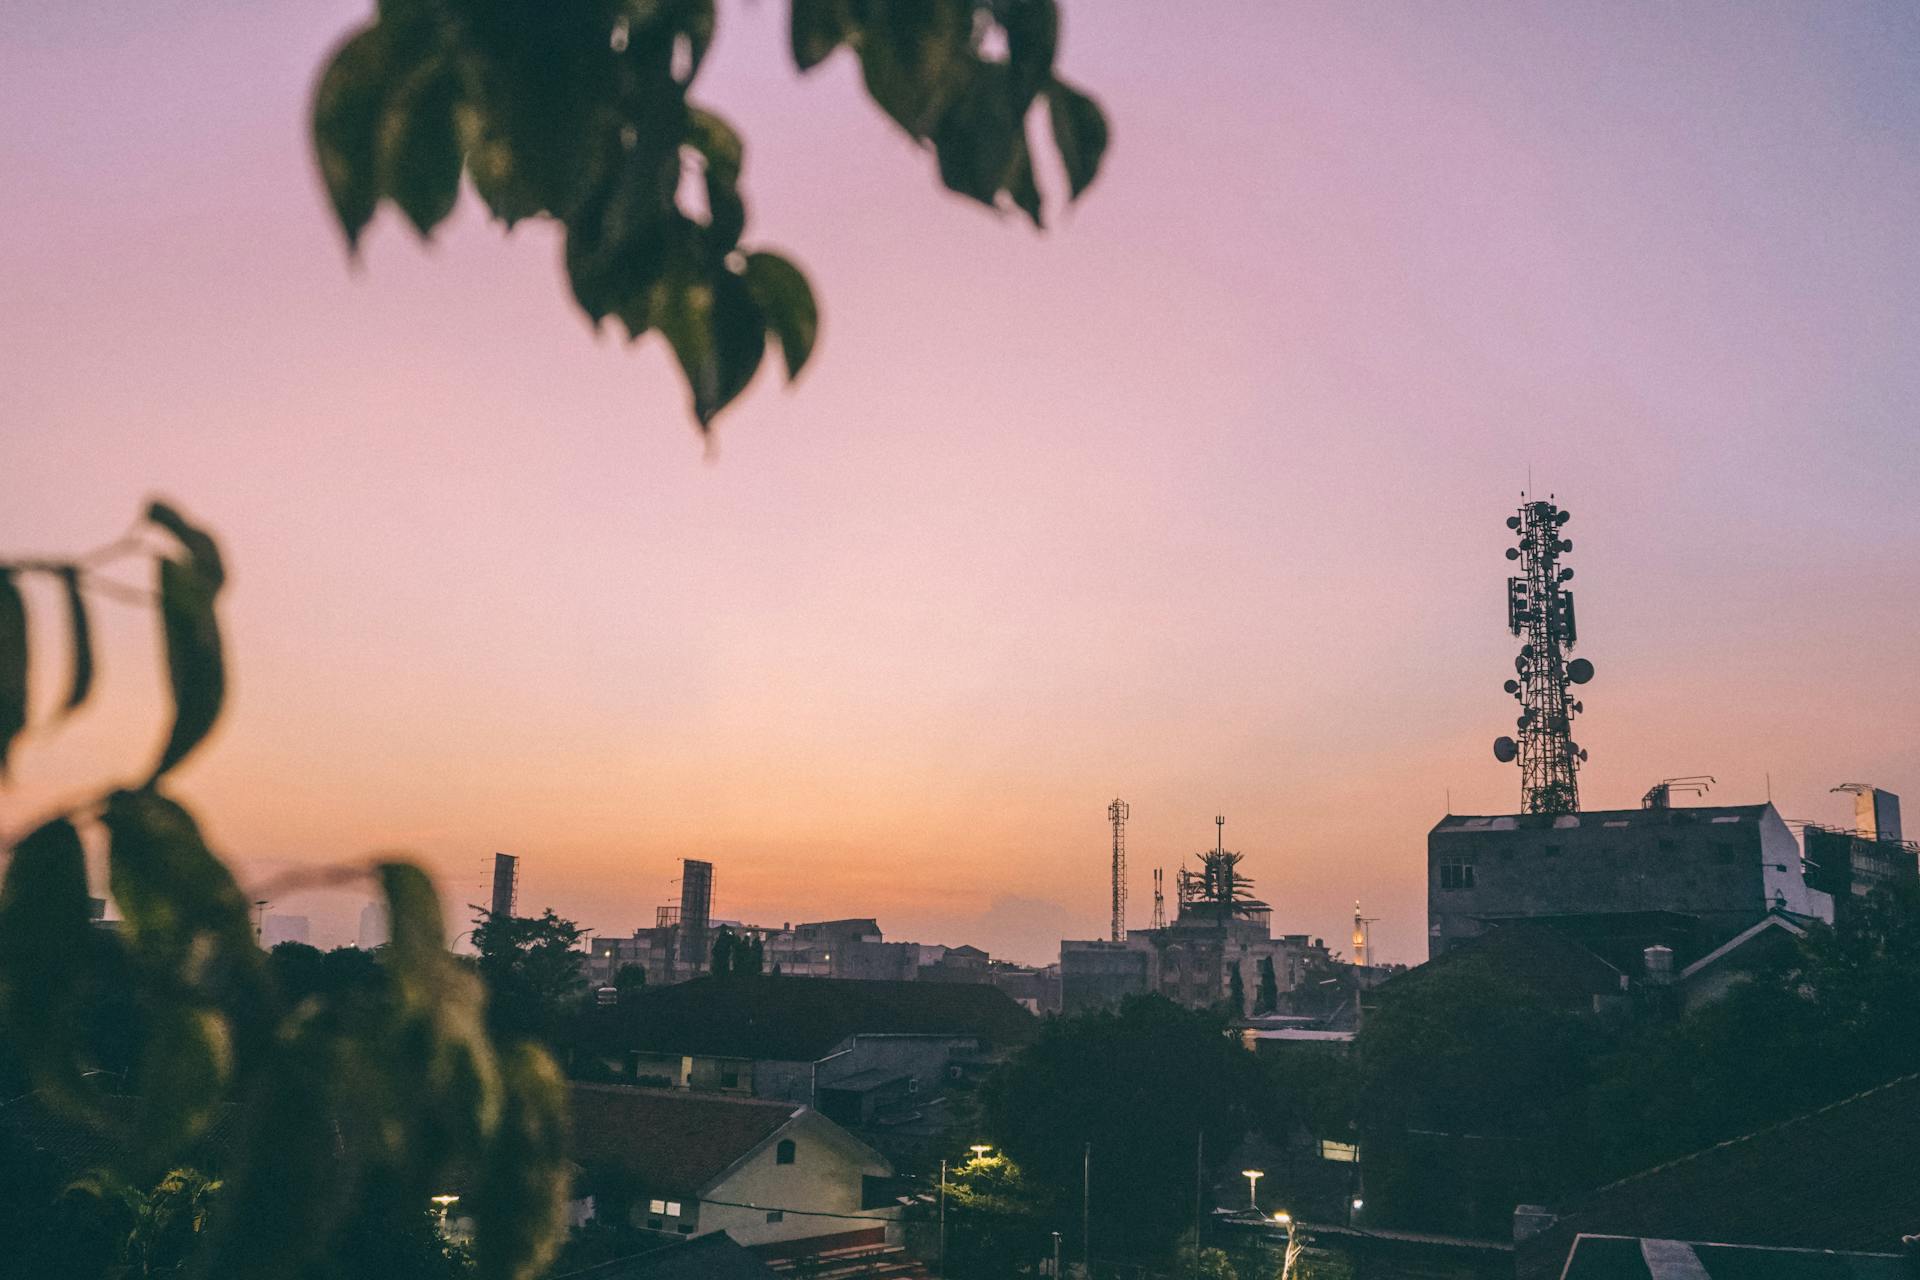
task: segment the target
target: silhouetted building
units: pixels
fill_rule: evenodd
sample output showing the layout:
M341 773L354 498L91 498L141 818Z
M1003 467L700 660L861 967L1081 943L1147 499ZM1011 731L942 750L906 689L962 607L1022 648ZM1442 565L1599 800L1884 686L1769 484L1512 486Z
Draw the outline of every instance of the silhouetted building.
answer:
M831 1115L860 1124L862 1103L832 1100L832 1090L892 1090L919 1106L967 1073L968 1066L1030 1039L1037 1020L992 985L740 976L706 978L645 992L617 1006L588 1010L584 1039L607 1070L634 1082L808 1103Z
M1573 936L1624 971L1637 971L1649 946L1668 946L1683 967L1776 910L1831 921L1832 898L1810 886L1802 875L1799 845L1771 804L1688 808L1655 807L1570 813L1480 816L1448 815L1429 834L1429 954L1434 957L1500 923L1527 921L1550 925Z
M1920 879L1920 846L1903 839L1898 796L1876 788L1863 788L1856 795L1856 827L1849 830L1809 824L1803 828L1802 837L1808 884L1832 896L1839 917L1875 889Z

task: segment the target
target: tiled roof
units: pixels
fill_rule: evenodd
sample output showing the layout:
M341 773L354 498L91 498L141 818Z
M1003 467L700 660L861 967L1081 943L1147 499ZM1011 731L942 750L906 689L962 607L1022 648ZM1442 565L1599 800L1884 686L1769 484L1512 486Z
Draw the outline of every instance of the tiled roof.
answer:
M1383 999L1399 998L1402 992L1410 993L1431 977L1458 970L1485 969L1533 986L1554 1000L1574 1003L1592 995L1620 994L1621 971L1561 931L1544 925L1517 922L1504 924L1453 946L1436 958L1397 975L1375 988Z
M1005 993L990 985L761 976L702 977L685 983L648 990L616 1006L587 1009L587 1035L607 1050L707 1055L781 1061L816 1061L853 1034L919 1034L976 1037L992 1047L1023 1042L1034 1033L1038 1021Z
M731 1098L713 1094L605 1085L574 1084L571 1090L574 1161L588 1170L617 1169L647 1191L695 1196L801 1112L799 1104Z
M724 1231L716 1231L689 1240L669 1243L636 1256L620 1259L554 1278L558 1280L775 1280L777 1273L756 1255L733 1241Z
M1915 1152L1920 1152L1920 1073L1901 1078L1769 1128L1706 1149L1600 1188L1571 1205L1553 1226L1520 1246L1519 1276L1557 1275L1576 1233L1644 1236L1734 1244L1897 1253L1903 1235L1920 1233L1920 1178L1914 1175Z

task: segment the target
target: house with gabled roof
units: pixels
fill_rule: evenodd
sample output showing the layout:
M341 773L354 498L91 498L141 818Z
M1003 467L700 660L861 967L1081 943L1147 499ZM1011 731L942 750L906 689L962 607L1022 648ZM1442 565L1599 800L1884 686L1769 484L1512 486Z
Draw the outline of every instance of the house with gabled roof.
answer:
M613 1217L662 1236L698 1237L722 1230L742 1246L786 1254L898 1242L900 1206L889 1192L894 1169L887 1159L828 1118L803 1104L631 1086L574 1084L571 1093L574 1162L580 1169L579 1194L592 1200L592 1217Z

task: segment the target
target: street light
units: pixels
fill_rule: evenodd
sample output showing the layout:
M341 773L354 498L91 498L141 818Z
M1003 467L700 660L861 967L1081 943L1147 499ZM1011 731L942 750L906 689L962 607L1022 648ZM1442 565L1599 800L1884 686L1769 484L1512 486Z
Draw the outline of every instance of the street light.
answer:
M1272 1220L1286 1231L1286 1246L1283 1258L1283 1263L1278 1280L1289 1280L1300 1250L1300 1243L1295 1234L1293 1219L1288 1211L1282 1210L1274 1213Z
M987 1152L991 1150L990 1146L986 1144L973 1144L969 1148L976 1160L985 1158Z
M1249 1182L1250 1205L1257 1213L1257 1180L1265 1175L1263 1171L1254 1169L1247 1169L1242 1172Z

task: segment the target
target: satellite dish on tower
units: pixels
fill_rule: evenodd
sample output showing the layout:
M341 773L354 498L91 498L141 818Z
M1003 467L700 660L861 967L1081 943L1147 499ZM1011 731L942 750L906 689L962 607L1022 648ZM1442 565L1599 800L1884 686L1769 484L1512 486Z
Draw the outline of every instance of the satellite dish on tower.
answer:
M1513 762L1517 755L1517 745L1511 737L1501 736L1494 741L1493 751L1497 760L1503 763Z
M1567 677L1573 684L1584 684L1591 680L1594 674L1593 664L1585 658L1575 658L1567 665Z

